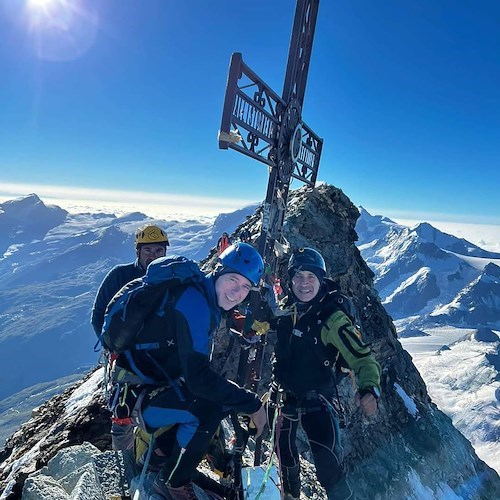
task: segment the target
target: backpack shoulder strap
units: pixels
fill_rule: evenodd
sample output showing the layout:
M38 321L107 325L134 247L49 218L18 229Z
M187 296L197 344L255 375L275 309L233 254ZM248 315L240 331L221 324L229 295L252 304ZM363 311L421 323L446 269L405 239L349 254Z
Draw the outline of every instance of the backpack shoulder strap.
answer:
M355 326L358 322L356 309L352 300L350 297L342 293L339 286L331 280L327 280L328 291L322 301L321 307L318 312L318 318L323 323L334 313L339 310L346 314Z

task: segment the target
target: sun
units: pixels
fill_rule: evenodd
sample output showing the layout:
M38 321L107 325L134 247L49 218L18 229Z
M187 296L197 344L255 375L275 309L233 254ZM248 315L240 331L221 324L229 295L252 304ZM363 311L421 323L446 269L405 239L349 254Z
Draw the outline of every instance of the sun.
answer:
M49 61L69 61L81 56L92 46L96 38L99 24L99 15L93 3L86 0L14 0L23 4L24 22L32 40L34 50L38 58Z
M26 0L27 14L33 29L47 29L59 27L60 28L71 14L71 10L67 0Z
M51 16L53 12L58 11L62 6L65 0L27 0L26 5L28 10L32 16L40 17Z
M68 0L26 0L27 9L32 13L33 16L51 17L56 14L60 11L68 10L69 6L68 4Z

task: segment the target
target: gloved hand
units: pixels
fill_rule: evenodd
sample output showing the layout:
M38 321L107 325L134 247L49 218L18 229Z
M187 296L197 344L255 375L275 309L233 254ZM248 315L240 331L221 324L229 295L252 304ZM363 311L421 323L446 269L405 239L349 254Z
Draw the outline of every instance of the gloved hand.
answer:
M270 398L270 391L266 391L261 397L260 400L262 403L263 404L267 404Z
M270 330L270 326L269 322L265 321L261 321L255 320L252 324L251 329L256 332L257 335L263 335L269 331Z

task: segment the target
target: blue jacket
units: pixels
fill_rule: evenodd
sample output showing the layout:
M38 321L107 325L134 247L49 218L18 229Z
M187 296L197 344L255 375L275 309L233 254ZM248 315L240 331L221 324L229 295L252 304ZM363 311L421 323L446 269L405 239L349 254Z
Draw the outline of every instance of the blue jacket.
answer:
M126 284L134 279L143 277L146 271L142 268L137 259L134 263L122 264L116 266L108 272L101 284L97 293L94 303L91 316L91 322L95 332L99 338L104 321L104 317L107 305L116 293Z
M125 360L122 356L116 361L119 365L137 373L137 369L147 377L157 380L166 379L165 374L170 379L183 378L187 390L195 396L217 403L224 407L245 413L255 413L260 407L260 401L255 394L242 388L223 377L211 369L209 356L212 339L221 319L221 311L216 302L214 278L208 275L200 285L191 285L180 288L175 297L172 307L164 317L159 320L157 314L151 317L152 323L143 329L151 331L150 336L169 345L171 347L149 350L134 350ZM150 338L146 342L154 340Z

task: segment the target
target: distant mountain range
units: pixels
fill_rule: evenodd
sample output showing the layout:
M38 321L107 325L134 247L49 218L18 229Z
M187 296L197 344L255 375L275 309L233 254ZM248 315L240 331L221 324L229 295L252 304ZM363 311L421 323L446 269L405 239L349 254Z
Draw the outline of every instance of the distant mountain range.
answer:
M185 255L196 260L204 259L213 249L222 231L232 233L257 207L247 207L230 214L222 214L215 218L157 221L138 211L117 218L114 214L92 213L70 214L59 207L45 205L35 194L0 204L0 388L0 425L5 428L0 440L16 427L16 413L25 420L30 408L39 403L44 397L33 399L33 394L44 394L37 387L21 393L23 389L83 371L97 363L98 354L92 351L96 338L89 323L90 312L96 291L105 274L116 264L134 260L133 237L137 226L155 221L167 230L171 245L167 253ZM500 330L500 254L486 251L467 241L444 233L425 223L409 228L382 216L372 216L362 208L356 227L358 248L375 275L374 282L385 308L393 317L400 336L405 339L432 338L435 331L448 326L486 331ZM493 375L499 371L498 353L493 346L484 344L484 364ZM488 397L488 408L493 408L495 397ZM498 347L498 336L492 333L492 340ZM452 352L462 352L456 346ZM431 368L423 366L433 376Z
M402 226L383 216L373 216L361 207L356 229L359 238L358 247L364 259L375 274L374 282L386 309L395 320L414 317L413 326L432 323L459 326L487 326L500 329L500 254L486 251L467 241L442 232L427 223L420 223L413 227Z
M381 217L360 231L361 246L366 245L373 269L387 304L400 307L401 317L393 323L377 298L371 272L355 246L358 210L338 188L322 184L313 190L299 189L291 193L284 233L291 247L314 246L324 254L327 265L347 293L353 293L363 333L383 368L382 393L376 417L362 420L354 403L354 390L348 377L339 386L339 393L350 419L342 433L352 481L360 498L499 498L500 484L498 476L477 458L473 448L438 408L442 408L473 443L483 459L499 471L498 416L498 371L499 335L490 327L456 327L437 322L441 314L451 320L451 310L467 311L466 318L457 318L456 322L472 321L469 309L478 306L490 289L478 288L495 280L495 262L465 242L466 256L447 249L439 234L423 237L415 228L405 228ZM95 337L88 322L91 303L102 276L114 263L133 259L132 233L147 217L137 213L122 217L92 214L64 215L62 223L51 225L34 241L16 242L16 235L22 235L22 217L18 219L0 263L0 371L7 366L14 373L0 373L1 378L14 385L23 377L42 378L59 363L58 371L75 369L75 355L96 359L91 350ZM19 493L27 473L43 467L59 448L86 441L109 447L108 415L102 408L97 382L103 375L90 376L92 391L83 383L33 412L30 422L10 438L0 453L0 490L4 484ZM192 256L210 252L221 231L244 220L244 211L210 220L161 221L171 238L170 254L181 253ZM31 396L38 398L50 390L61 391L68 379L55 388L56 381L0 401L0 424L13 426L17 411L28 414ZM224 335L221 331L214 359L226 363L223 345ZM254 238L260 227L259 213L246 220ZM310 481L304 481L306 495L315 496ZM39 200L32 196L32 206L44 212ZM398 342L395 325L407 335ZM228 373L238 365L238 355L233 357ZM18 351L3 349L10 339ZM71 470L70 477L80 478L81 474ZM269 363L265 363L267 372L265 386L269 378ZM77 344L86 341L85 353ZM286 273L284 261L279 272ZM465 294L474 302L465 302ZM25 406L17 398L25 397ZM432 229L421 228L432 235Z
M154 220L137 211L117 218L114 214L94 213L71 214L56 206L45 205L36 194L31 195L0 204L0 381L0 400L30 386L55 379L96 364L99 355L92 351L96 338L89 322L91 309L97 289L106 273L116 264L133 261L135 257L133 240L136 229L143 224L154 222L167 230L170 241L169 254L180 254L198 260L206 257L223 231L232 232L246 216L254 212L255 207L247 207L230 214L222 214L217 217L179 220Z

